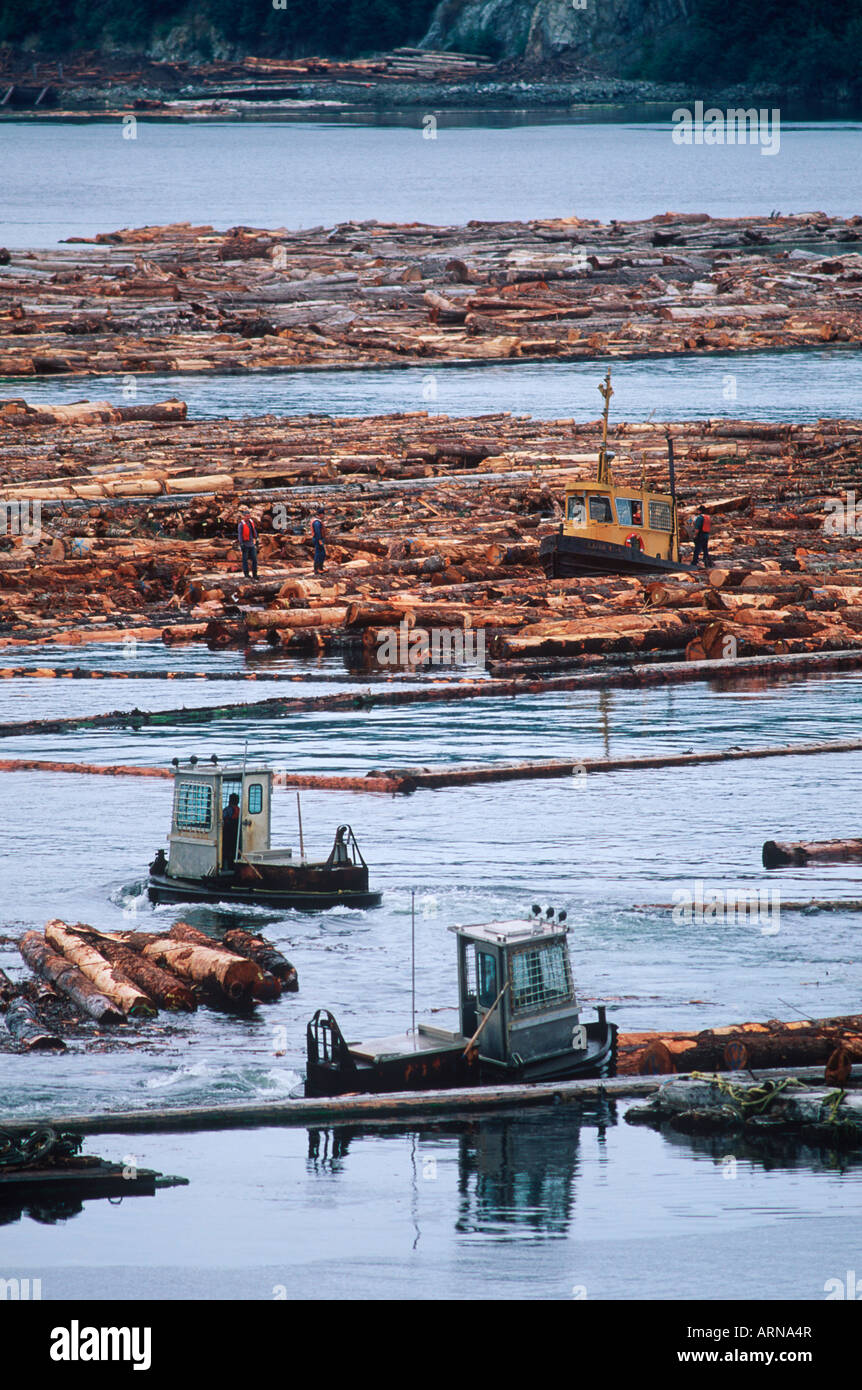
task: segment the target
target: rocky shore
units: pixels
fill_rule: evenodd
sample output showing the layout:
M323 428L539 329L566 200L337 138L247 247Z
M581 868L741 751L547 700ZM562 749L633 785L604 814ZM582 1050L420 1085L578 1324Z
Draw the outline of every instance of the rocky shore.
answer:
M574 110L609 105L651 108L658 114L678 103L704 99L718 105L762 105L793 96L767 84L759 91L731 89L709 93L689 82L657 83L601 73L581 65L511 61L499 64L469 55L403 49L372 59L346 61L257 59L203 63L155 61L136 54L124 58L90 53L52 60L8 48L0 50L0 119L64 120L87 117L119 118L130 112L143 119L307 119L314 116L378 116L390 112L440 112L548 112L570 116Z

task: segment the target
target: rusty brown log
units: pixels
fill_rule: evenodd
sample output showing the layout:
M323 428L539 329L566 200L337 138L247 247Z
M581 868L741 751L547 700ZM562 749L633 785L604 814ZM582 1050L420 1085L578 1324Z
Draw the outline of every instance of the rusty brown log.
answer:
M822 862L842 862L862 860L862 839L847 839L834 841L781 843L770 840L763 843L762 860L764 867L772 869L791 865L804 866L813 861Z
M240 928L232 928L225 933L224 942L226 946L237 954L244 956L255 961L261 969L281 981L284 991L295 992L299 989L296 969L278 950L260 936L251 934Z
M204 950L220 953L227 961L246 966L245 971L240 970L231 980L235 978L246 981L254 998L264 1001L270 1001L278 997L281 992L281 987L279 981L260 967L253 957L232 951L223 943L215 940L188 923L179 922L172 925L169 936L172 940L189 944Z
M93 941L100 953L161 1008L171 1011L194 1012L198 1006L193 991L180 979L146 959L137 951L106 934L78 927L77 931ZM149 944L153 937L147 937L145 944Z

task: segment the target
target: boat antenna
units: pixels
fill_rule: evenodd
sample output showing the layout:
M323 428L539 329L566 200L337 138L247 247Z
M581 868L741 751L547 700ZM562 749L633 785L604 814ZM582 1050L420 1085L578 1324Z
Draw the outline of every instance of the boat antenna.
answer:
M245 778L248 742L246 738L244 742L243 758L241 774L240 801L240 811L237 828L237 847L235 852L236 858L239 858L242 852L242 842L243 838L242 829L242 799L245 786Z
M608 456L608 421L611 395L615 394L611 385L611 370L608 366L605 381L599 385L598 389L604 400L604 407L602 415L602 439L599 454L597 482L607 486L611 486L611 480Z
M412 1020L412 1031L415 1036L416 1028L415 987L415 889L411 891L411 998Z
M672 558L679 559L679 547L678 524L675 479L675 467L673 438L669 432L666 437L668 456L669 482L671 495L672 527ZM673 557L673 548L677 550Z
M301 860L305 859L304 850L304 844L301 807L300 792L297 790L296 796L297 800L298 824L299 828L300 854Z

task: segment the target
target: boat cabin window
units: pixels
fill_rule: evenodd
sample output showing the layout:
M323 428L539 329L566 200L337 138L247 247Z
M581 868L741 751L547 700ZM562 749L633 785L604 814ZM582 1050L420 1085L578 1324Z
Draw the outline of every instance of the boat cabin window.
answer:
M617 515L619 524L623 526L643 526L643 513L641 499L616 498L616 505Z
M176 825L178 830L193 831L209 831L212 820L212 787L206 783L180 782L177 791Z
M498 992L496 962L495 957L489 953L477 950L476 954L478 989L478 1002L481 1008L488 1008L492 1006L497 997Z
M514 1012L530 1010L569 1000L573 994L567 951L563 942L556 943L536 948L530 948L511 954L510 967L512 1007Z
M240 777L222 778L222 792L221 799L223 811L228 805L232 794L236 794L239 801L242 789L242 780Z
M261 783L254 783L249 785L248 792L248 810L250 814L260 814L263 804L263 792Z
M566 519L578 526L586 525L586 503L584 494L570 494L567 499L567 504Z
M589 515L592 522L613 523L610 498L604 495L591 495L589 499Z
M670 503L661 501L649 501L649 520L650 528L670 532L672 528L672 509Z

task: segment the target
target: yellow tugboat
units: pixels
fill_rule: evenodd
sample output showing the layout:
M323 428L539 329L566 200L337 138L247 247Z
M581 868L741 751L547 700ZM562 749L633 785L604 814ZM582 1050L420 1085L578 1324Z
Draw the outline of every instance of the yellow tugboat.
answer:
M614 453L608 448L608 419L612 392L610 368L598 388L603 397L602 436L595 482L572 479L566 483L564 517L557 534L542 539L539 556L548 578L562 578L585 574L642 574L689 569L679 558L679 531L675 489L672 439L668 437L670 492L664 493L650 491L643 476L640 487L615 484L611 468Z

